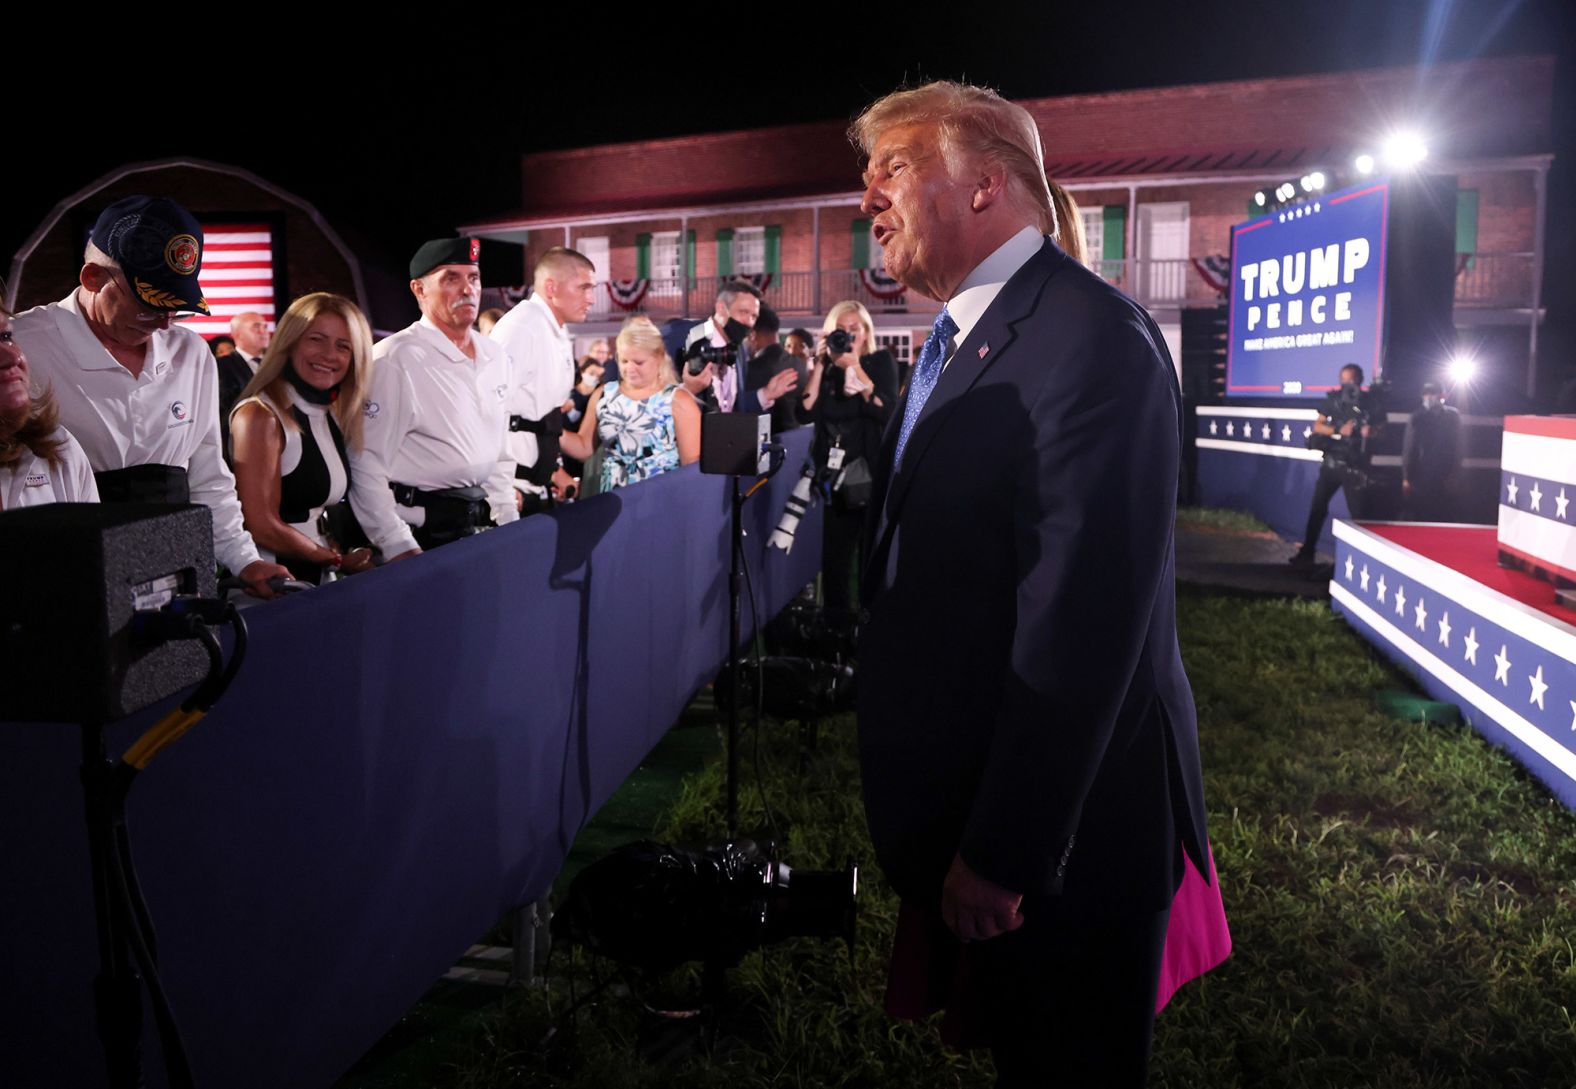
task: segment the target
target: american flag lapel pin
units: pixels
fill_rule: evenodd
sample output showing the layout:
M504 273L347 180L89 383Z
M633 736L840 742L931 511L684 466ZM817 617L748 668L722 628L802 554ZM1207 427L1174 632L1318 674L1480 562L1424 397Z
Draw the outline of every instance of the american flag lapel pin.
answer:
M978 356L982 361L990 351L988 343L982 344L978 351Z

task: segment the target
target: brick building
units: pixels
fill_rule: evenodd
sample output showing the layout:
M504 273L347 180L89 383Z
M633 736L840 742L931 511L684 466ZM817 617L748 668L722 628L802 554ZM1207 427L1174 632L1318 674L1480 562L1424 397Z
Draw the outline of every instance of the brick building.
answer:
M1552 161L1553 57L1517 57L1323 75L1193 85L1022 101L1040 125L1050 171L1078 200L1097 269L1153 311L1179 360L1182 311L1220 305L1220 262L1230 251L1230 227L1255 213L1254 193L1314 171L1354 181L1357 155L1379 153L1388 135L1405 127L1423 134L1430 151L1420 168L1458 179L1455 321L1465 340L1517 372L1537 356L1547 173ZM788 326L818 324L829 305L857 297L876 314L881 338L906 360L931 323L937 304L901 291L880 273L880 254L858 205L860 164L838 121L526 154L522 158L522 207L515 215L461 226L465 232L524 245L526 270L547 246L569 244L592 257L607 287L581 336L610 333L627 313L704 316L720 278L754 277Z

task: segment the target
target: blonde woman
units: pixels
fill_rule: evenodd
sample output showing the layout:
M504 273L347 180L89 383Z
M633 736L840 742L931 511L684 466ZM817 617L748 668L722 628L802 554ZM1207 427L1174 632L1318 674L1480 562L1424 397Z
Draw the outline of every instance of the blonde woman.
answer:
M700 448L700 407L691 394L681 387L657 327L644 316L627 320L615 341L619 378L597 389L589 401L578 432L565 432L561 438L562 451L570 457L586 461L599 441L603 450L599 491L624 486L697 461Z
M58 422L59 410L50 392L37 390L31 383L27 358L12 334L10 313L0 307L0 510L62 502L97 502L99 497L91 465L80 445Z
M236 479L246 527L261 551L305 581L318 582L329 568L351 573L371 567L370 550L359 547L346 555L327 524L349 511L340 506L349 489L349 449L360 447L363 402L370 385L372 341L369 325L356 304L341 296L320 292L298 298L283 315L259 367L230 416Z
M845 618L851 615L853 599L849 579L860 566L860 546L869 481L880 447L882 432L898 400L898 370L890 353L876 346L874 326L868 311L859 301L847 300L832 306L823 325L821 349L812 361L803 404L815 426L813 454L817 466L827 466L830 452L836 446L842 450L842 467L834 477L834 487L823 525L823 601L829 617Z

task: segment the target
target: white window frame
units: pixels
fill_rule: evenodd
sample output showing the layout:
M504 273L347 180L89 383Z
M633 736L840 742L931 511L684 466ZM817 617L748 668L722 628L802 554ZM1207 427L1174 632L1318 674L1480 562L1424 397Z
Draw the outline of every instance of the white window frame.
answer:
M680 230L653 232L650 237L649 268L652 290L659 295L682 295L681 273L682 253L682 238Z
M765 253L765 226L752 226L736 228L732 242L732 252L733 274L741 276L750 276L764 274L766 270Z

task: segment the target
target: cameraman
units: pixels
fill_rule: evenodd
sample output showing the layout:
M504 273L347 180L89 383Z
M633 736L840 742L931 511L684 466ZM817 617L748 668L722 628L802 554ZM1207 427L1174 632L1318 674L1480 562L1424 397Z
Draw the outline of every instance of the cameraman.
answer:
M1382 415L1371 402L1374 391L1363 391L1363 370L1355 364L1348 364L1340 370L1340 388L1328 393L1314 425L1308 446L1324 453L1315 487L1302 546L1289 562L1300 567L1314 564L1317 544L1327 518L1329 504L1335 493L1344 487L1354 516L1358 513L1362 489L1367 486L1368 442Z

